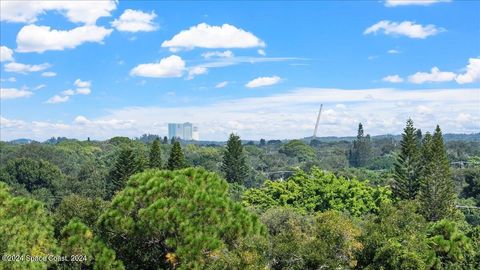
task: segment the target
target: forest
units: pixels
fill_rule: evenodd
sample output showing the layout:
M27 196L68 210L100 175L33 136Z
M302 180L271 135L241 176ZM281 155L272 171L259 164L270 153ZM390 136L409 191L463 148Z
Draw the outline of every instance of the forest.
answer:
M350 139L334 138L309 138L294 140L276 140L242 141L238 135L232 133L225 143L204 142L198 143L148 134L137 138L115 137L105 141L53 138L44 142L0 142L0 269L480 269L480 134L464 135L443 135L440 126L426 132L416 128L409 118L400 136L370 136L360 123L357 136Z

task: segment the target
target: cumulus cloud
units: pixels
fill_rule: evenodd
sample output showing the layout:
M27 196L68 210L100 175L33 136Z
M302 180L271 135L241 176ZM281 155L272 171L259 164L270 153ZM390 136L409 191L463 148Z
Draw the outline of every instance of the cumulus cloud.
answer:
M152 21L157 17L153 10L151 13L146 13L138 10L126 9L122 15L117 19L116 19L110 24L114 27L119 31L126 32L149 32L154 31L158 29L158 25L157 25Z
M229 82L228 81L225 81L221 82L215 85L215 88L223 88L227 86Z
M89 95L91 92L90 88L78 88L77 90L76 88L76 93L78 94L85 95Z
M46 103L54 104L67 102L69 100L69 96L65 96L55 95L54 96L47 100Z
M154 63L140 64L135 67L130 71L130 75L135 76L145 77L162 78L181 77L184 73L185 69L185 63L182 58L176 55L173 55L166 58L161 59L158 63Z
M75 91L71 89L68 89L61 92L61 94L65 96L71 96L75 94Z
M188 75L187 79L193 79L195 76L205 74L209 71L208 70L206 67L196 66L195 67L189 68L188 71Z
M202 23L191 27L187 30L184 30L177 34L171 39L163 42L162 47L170 48L171 51L177 51L183 49L206 48L210 49L219 48L242 48L265 47L265 43L253 34L229 24L224 24L221 26L211 26L205 23Z
M0 88L0 99L14 99L19 98L30 97L34 93L29 91L21 89L21 90L14 88Z
M455 79L457 83L462 84L476 82L480 81L480 58L469 58L469 63L466 68L466 72L463 74L459 74Z
M382 77L382 81L386 82L395 83L400 83L404 81L403 78L402 78L398 75L391 75L387 76L383 78Z
M87 88L91 87L91 81L82 81L81 79L77 79L76 81L75 79L74 85L80 88Z
M401 53L401 52L395 49L391 49L387 51L387 53L392 54L397 54Z
M274 76L270 77L259 77L248 82L245 86L249 88L255 88L260 87L269 86L277 84L281 81L281 78L277 76Z
M0 82L16 82L16 78L14 77L8 77L10 78L7 78L3 79L5 78L0 78Z
M87 42L102 43L105 38L110 35L113 29L106 29L106 28L94 25L86 25L74 28L70 30L55 30L48 26L38 26L33 24L22 27L18 34L16 39L17 43L17 47L16 51L21 52L33 52L42 53L49 50L59 50L72 49L82 44Z
M385 2L385 6L390 7L404 6L411 5L419 5L426 6L431 5L436 3L445 2L449 2L452 0L386 0Z
M234 56L233 52L229 50L225 50L227 51L212 51L203 53L202 56L203 57L206 59L209 59L214 57L225 58L230 58Z
M51 65L47 63L40 64L38 65L22 64L22 63L11 62L4 65L4 68L6 72L13 72L22 74L26 74L32 72L36 72L44 70L50 67Z
M433 36L446 30L442 28L438 28L434 25L430 24L425 26L410 21L396 22L391 22L387 20L383 20L367 28L364 32L364 34L375 34L380 31L386 35L399 36L406 36L410 38L420 39L424 39L430 36Z
M116 9L116 0L101 0L99 1L0 1L0 15L1 21L27 23L32 23L36 22L39 16L49 11L58 11L70 21L76 23L95 24L98 18L103 17L110 16L110 12Z
M43 77L54 77L58 74L57 73L50 71L46 71L48 72L44 72L40 75Z
M0 46L0 62L14 61L13 55L13 51L9 48L5 46Z
M456 76L456 74L452 72L444 72L440 71L438 67L433 67L430 73L426 72L418 72L408 77L408 81L412 83L419 84L431 82L446 82L454 80Z

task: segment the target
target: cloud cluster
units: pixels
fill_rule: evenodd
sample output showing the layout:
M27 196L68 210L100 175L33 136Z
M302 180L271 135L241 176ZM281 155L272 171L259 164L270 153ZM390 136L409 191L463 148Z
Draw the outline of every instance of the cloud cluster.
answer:
M253 34L229 24L224 24L221 26L211 26L205 23L202 23L191 27L187 30L184 30L174 36L172 39L164 41L161 46L169 49L174 52L184 49L205 48L211 49L218 48L242 48L265 47L265 43Z
M150 13L146 13L138 10L126 9L123 13L119 18L114 20L111 24L114 27L119 31L126 32L149 32L154 31L158 29L158 25L156 25L153 21L156 17L154 10Z
M438 122L444 132L465 133L477 132L480 128L480 116L478 112L479 96L476 88L414 90L394 89L350 89L302 88L282 93L261 97L233 99L193 106L163 107L128 107L110 111L106 115L92 119L81 116L73 119L71 123L51 122L26 122L19 120L8 120L8 126L2 122L2 139L6 140L23 137L43 140L53 136L63 136L79 138L91 137L101 139L117 136L138 136L145 133L165 135L167 131L167 122L195 122L199 127L202 140L226 140L230 132L236 131L245 139L268 139L299 138L312 135L319 104L324 103L324 112L320 121L319 136L336 136L355 135L359 122L363 123L367 132L372 135L383 134L400 134L407 118L411 117L415 121L415 125L423 130L432 130ZM451 121L456 118L461 121Z
M138 65L131 70L130 75L135 76L147 77L158 78L162 78L181 77L186 70L185 63L182 58L176 55L173 55L166 58L161 59L158 63L152 63L142 64Z
M70 21L74 23L95 24L98 18L103 17L110 16L111 11L116 10L116 0L82 1L25 1L0 1L0 15L1 21L21 23L32 23L36 22L39 16L49 11L56 11L65 16Z
M14 61L13 55L13 51L12 50L5 46L0 46L0 62L3 62Z
M47 63L40 64L36 65L24 64L15 62L11 62L4 65L4 68L6 72L13 72L22 74L26 74L28 73L41 71L51 67L51 65Z
M380 31L386 35L399 36L406 36L410 38L420 39L424 39L430 36L433 36L446 30L442 28L438 28L434 25L430 24L425 26L410 21L396 22L391 22L387 20L383 20L367 28L364 32L365 35L370 34L375 34Z
M89 95L91 92L91 81L83 81L79 79L75 80L74 85L76 88L75 90L69 89L63 91L59 94L55 95L47 100L46 103L53 104L62 103L66 102L70 100L70 96L79 95Z
M281 83L281 78L277 76L273 76L269 77L259 77L252 80L248 82L245 86L248 88L256 88L261 87L274 85L279 83L280 81Z
M464 70L465 70L463 74L458 74L454 72L440 71L439 67L434 67L428 72L417 72L407 77L408 82L416 84L446 82L455 81L459 84L462 84L478 82L480 81L480 58L470 58L469 63ZM394 83L400 83L404 81L404 79L398 75L390 75L383 78L382 81Z
M48 50L59 50L72 49L84 43L89 42L102 43L105 37L109 36L113 29L106 29L106 28L94 25L86 25L74 28L70 30L55 30L48 26L39 26L32 24L23 27L19 32L16 39L17 43L17 52L33 52L42 53Z
M34 94L33 93L33 92L21 89L11 88L0 88L0 99L13 99L20 98L29 97Z

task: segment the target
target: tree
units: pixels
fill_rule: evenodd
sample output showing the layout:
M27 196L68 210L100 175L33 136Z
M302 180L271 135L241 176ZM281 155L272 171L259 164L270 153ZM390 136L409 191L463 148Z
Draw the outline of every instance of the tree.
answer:
M420 175L420 161L418 145L419 145L417 132L413 125L413 120L408 119L402 135L401 147L399 155L397 157L394 169L393 182L392 189L395 196L401 199L415 199L419 189L420 185L419 179Z
M262 187L245 191L243 198L243 202L245 206L255 206L264 210L273 207L292 207L302 211L313 213L330 210L345 211L354 216L359 216L366 213L378 212L381 204L390 202L390 191L388 187L373 187L366 181L361 182L355 179L348 180L342 177L337 177L332 173L313 167L309 173L299 170L286 181L265 181Z
M185 167L185 160L183 152L180 143L181 142L175 141L171 149L167 167L170 170L174 170L181 169Z
M18 158L8 162L6 169L7 173L10 175L10 179L22 185L30 192L42 188L52 189L56 182L60 182L63 177L62 173L58 167L45 160L36 160L28 158Z
M143 171L144 167L144 161L136 155L132 148L128 147L123 147L120 151L115 164L109 175L110 185L110 195L112 195L117 191L121 189L125 186L126 182L130 176L136 173Z
M233 183L237 183L241 184L245 182L247 177L248 172L248 168L246 164L246 158L243 152L243 147L239 136L232 133L229 138L223 160L222 166L222 170L224 173L227 181Z
M356 167L365 167L370 162L371 156L371 148L370 137L367 133L366 137L364 134L363 126L360 122L358 129L357 137L353 143L353 147L349 153L349 161L351 166Z
M123 263L116 258L115 251L107 247L99 237L95 236L90 228L77 219L72 219L63 229L61 233L62 238L61 245L64 256L83 256L82 260L74 261L68 261L63 263L71 269L92 269L99 270L104 269L121 270L125 269Z
M266 145L266 140L262 138L261 140L260 138L259 145L261 147L262 147Z
M100 217L99 222L100 229L104 232L103 237L116 252L117 256L124 262L127 269L205 269L207 265L213 264L224 252L229 252L230 258L235 252L239 241L246 241L251 237L259 237L265 235L265 229L254 215L229 198L227 182L214 173L198 168L188 168L181 170L149 170L131 177L125 189L116 195L107 211ZM241 253L235 256L238 260L242 260ZM234 269L224 265L222 269Z
M423 163L422 174L422 181L419 195L419 199L421 203L423 213L427 220L432 221L436 221L452 215L455 209L454 204L456 196L454 189L454 184L451 176L449 163L446 152L440 127L437 125L433 136L426 135L422 149L422 159Z
M300 140L291 140L282 147L278 152L283 153L288 156L297 158L300 162L311 161L315 159L316 155L314 149Z
M150 150L149 159L149 167L152 168L161 169L162 167L162 162L160 145L160 141L157 137L153 142Z
M8 188L5 183L0 182L0 255L5 254L23 256L23 260L19 259L14 261L0 260L0 269L46 269L56 262L50 261L31 262L27 260L26 255L45 257L49 255L57 256L60 252L54 234L54 230L52 225L52 221L42 203L31 199L11 196Z
M162 144L168 144L168 138L169 137L165 136L164 135Z

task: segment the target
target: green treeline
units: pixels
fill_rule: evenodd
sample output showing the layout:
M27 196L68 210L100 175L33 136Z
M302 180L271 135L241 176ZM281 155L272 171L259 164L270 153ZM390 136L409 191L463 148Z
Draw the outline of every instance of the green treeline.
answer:
M57 140L53 143L34 143L23 145L0 143L0 255L48 256L81 258L80 262L43 261L35 262L2 260L1 269L480 269L480 143L455 141L445 143L440 127L423 135L409 119L399 142L390 137L375 139L366 134L361 123L354 141L337 141L307 140L242 142L238 135L231 134L226 145L197 145L149 135L135 140L118 136L107 141Z

